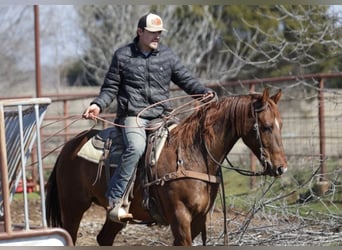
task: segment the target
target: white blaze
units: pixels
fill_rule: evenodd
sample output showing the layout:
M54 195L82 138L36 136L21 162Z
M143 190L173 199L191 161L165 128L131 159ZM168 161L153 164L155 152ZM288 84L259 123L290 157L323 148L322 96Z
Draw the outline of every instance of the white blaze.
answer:
M278 129L280 129L279 123L277 119L275 117L275 124Z

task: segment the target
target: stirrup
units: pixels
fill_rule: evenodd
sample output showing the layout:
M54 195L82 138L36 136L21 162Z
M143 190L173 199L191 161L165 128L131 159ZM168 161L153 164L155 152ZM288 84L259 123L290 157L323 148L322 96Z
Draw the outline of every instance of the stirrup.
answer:
M132 214L127 212L122 206L121 208L121 204L117 204L115 207L108 210L107 215L108 219L114 222L124 224L133 219L133 215Z

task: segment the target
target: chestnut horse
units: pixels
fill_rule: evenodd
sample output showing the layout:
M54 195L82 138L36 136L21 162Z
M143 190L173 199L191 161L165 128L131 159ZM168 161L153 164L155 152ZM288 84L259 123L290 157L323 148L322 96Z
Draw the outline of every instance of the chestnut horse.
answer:
M258 158L263 167L261 174L277 177L283 174L287 169L287 163L282 143L281 132L282 122L278 109L277 104L281 96L281 90L271 97L267 88L261 94L254 93L246 95L223 97L218 101L203 106L182 121L170 133L156 165L150 171L152 176L156 177L156 181L150 180L149 185L149 195L151 200L157 201L160 214L164 220L171 228L174 239L173 245L191 245L194 238L201 233L205 234L206 222L206 216L215 201L220 183L220 165L240 137ZM66 143L60 153L47 183L46 208L47 221L49 226L61 227L68 231L75 244L80 223L84 212L94 203L106 209L108 202L105 197L106 185L105 173L93 186L94 180L97 174L97 164L77 156L77 152L85 142L96 134L98 130L89 130L80 134ZM151 213L142 207L144 192L144 182L140 175L144 168L139 165L131 199L130 211L135 219L144 222L154 222ZM97 237L98 245L112 245L116 236L125 225L113 222L107 219Z

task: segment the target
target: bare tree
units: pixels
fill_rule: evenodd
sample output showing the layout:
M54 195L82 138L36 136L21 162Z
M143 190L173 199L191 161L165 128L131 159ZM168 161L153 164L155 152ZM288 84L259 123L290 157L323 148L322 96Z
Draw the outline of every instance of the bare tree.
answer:
M57 65L52 71L56 76L60 74L59 65L65 61L65 54L70 54L70 58L82 61L83 75L81 84L90 85L100 85L115 49L134 39L138 18L151 11L163 16L168 32L163 33L162 42L174 49L185 65L204 81L221 81L279 75L338 70L341 66L338 59L341 55L341 33L336 18L327 14L328 6L289 6L277 5L264 7L260 6L211 5L205 6L190 5L186 6L169 5L165 6L123 5L74 6L79 16L72 18L65 16L62 8L53 7L44 9L45 14L41 13L41 35L42 55ZM0 58L5 62L0 69L0 76L3 82L10 85L17 82L17 77L28 78L17 72L34 67L33 6L12 6L0 8L0 19L2 24L0 28L1 48ZM71 24L75 24L78 17L81 31ZM47 82L60 81L57 77ZM52 76L49 72L44 77ZM67 40L61 36L69 36ZM71 46L75 51L70 51Z
M0 30L0 58L1 62L0 73L0 82L3 88L15 85L26 77L19 73L26 68L32 58L30 54L30 46L26 46L33 40L33 33L26 32L28 28L27 23L23 22L23 20L32 19L33 15L29 12L28 7L20 6L16 8L6 7L0 7L0 24L1 22Z
M198 6L194 5L186 6L168 5L170 6L90 6L82 7L79 11L81 16L83 33L89 38L89 49L83 61L87 68L86 73L93 78L95 84L101 84L104 73L107 68L114 49L132 40L135 35L136 23L139 17L149 11L153 11L162 16L169 31L163 34L163 41L177 52L185 64L198 76L204 80L213 81L223 81L232 79L271 76L269 74L296 74L316 70L323 70L322 61L340 54L341 45L338 30L335 26L336 20L326 14L328 7L322 6L241 6Z
M247 26L248 35L237 28L232 29L235 39L235 44L226 44L226 52L234 55L235 59L238 63L235 70L230 69L226 72L241 72L241 69L246 68L250 70L249 76L254 73L255 77L261 70L274 70L274 74L280 75L289 74L301 74L311 72L321 72L327 70L336 70L336 68L327 68L327 61L341 55L341 39L340 28L336 27L336 19L332 16L328 16L328 6L300 6L302 5L291 6L275 5L268 11L261 7L255 9L255 13L260 20L265 19L274 26L261 25L253 19L249 19L247 15L241 13L241 21L246 28ZM229 73L224 77L229 79ZM286 66L284 72L282 66Z
M6 96L10 94L9 91L14 93L10 95L20 95L22 94L29 95L34 94L35 78L35 49L34 10L33 6L25 6L15 5L0 8L0 58L1 62L0 71L0 83L4 89L6 86ZM80 39L76 40L71 35L77 34L77 30L73 24L72 18L66 10L70 10L70 6L39 6L39 13L40 55L42 70L42 83L43 87L49 90L53 87L59 88L59 82L60 76L59 67L68 56L75 58L78 52L70 51ZM68 40L65 38L68 33Z
M102 83L106 71L111 61L114 50L133 40L135 34L137 22L140 16L148 12L149 10L148 6L137 5L110 5L108 6L96 5L94 6L82 6L77 9L79 16L79 24L87 39L86 44L87 50L82 58L83 70L82 84L87 85L98 85Z

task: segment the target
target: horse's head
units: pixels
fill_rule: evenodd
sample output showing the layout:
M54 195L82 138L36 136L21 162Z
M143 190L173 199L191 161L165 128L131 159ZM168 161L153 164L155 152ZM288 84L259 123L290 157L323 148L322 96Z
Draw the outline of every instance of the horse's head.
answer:
M247 135L242 137L243 140L258 158L264 168L263 174L273 176L279 176L287 171L287 163L283 146L281 134L282 122L278 109L277 104L281 96L281 91L280 91L270 98L268 89L266 88L261 96L256 96L256 100L252 103L251 112L251 125Z

